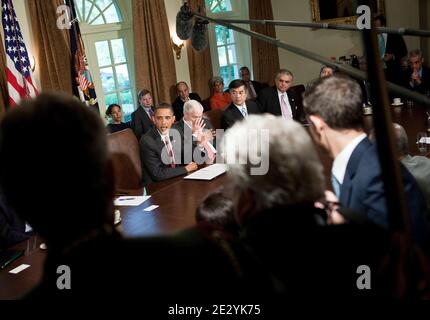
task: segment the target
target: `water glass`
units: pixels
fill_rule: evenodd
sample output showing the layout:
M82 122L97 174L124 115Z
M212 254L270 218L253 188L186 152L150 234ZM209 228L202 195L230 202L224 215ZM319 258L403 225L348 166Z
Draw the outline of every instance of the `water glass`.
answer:
M419 152L423 154L427 152L427 145L426 141L427 135L425 132L419 132L417 135L417 147L419 151Z

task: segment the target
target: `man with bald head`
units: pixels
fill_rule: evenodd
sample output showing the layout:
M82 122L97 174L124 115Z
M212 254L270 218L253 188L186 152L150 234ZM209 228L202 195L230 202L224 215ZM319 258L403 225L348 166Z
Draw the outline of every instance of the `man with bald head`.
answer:
M202 101L200 97L197 93L194 92L190 93L190 90L188 85L185 81L181 81L177 83L175 87L176 87L177 97L172 104L176 120L177 121L181 120L183 116L183 109L185 102L191 100L195 100L201 103L202 103ZM208 110L203 110L206 111Z

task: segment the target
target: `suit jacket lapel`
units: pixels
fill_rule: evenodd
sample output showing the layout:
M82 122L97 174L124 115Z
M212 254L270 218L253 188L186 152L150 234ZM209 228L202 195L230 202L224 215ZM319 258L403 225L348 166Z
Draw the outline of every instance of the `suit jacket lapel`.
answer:
M350 197L352 192L352 183L357 170L361 159L366 150L372 145L368 139L369 138L365 138L359 143L352 153L347 165L343 182L340 191L340 201L344 206L348 206L350 201Z
M159 133L156 127L153 127L152 131L151 132L153 138L157 147L157 152L158 150L159 155L161 155L162 151L165 146L164 142L163 142Z
M274 87L273 89L274 95L273 93L273 98L274 114L277 115L282 115L281 105L280 104L278 92L276 87Z
M147 112L143 109L143 107L141 108L142 114L142 118L143 122L149 126L152 126L153 124L153 123L152 119L148 116Z
M233 117L236 119L242 119L244 118L243 115L236 106L232 102L231 106L232 112Z
M289 101L291 108L293 119L296 119L297 117L297 108L294 95L290 92L287 91L287 93Z

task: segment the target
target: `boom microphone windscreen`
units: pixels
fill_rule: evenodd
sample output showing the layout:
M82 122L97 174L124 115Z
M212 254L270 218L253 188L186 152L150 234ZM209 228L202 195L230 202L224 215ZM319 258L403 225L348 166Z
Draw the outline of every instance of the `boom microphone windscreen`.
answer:
M182 40L186 40L190 38L192 34L192 28L193 30L192 21L193 15L189 6L188 6L186 2L180 9L176 17L176 32L178 37Z
M200 51L201 51L205 50L208 45L207 24L210 22L200 19L196 19L196 21L192 31L192 46L195 50Z

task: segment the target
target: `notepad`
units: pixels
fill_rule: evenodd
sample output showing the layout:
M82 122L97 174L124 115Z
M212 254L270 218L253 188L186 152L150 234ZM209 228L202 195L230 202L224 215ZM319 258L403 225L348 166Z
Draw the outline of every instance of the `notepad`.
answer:
M31 266L27 264L21 264L21 265L17 267L12 270L8 271L10 272L8 273L17 274L26 269Z
M118 197L114 202L115 206L138 206L150 198L152 196L120 196L122 197Z
M430 137L422 137L419 142L419 143L423 143L430 144Z
M149 212L153 210L154 210L160 206L156 205L151 205L151 206L144 209L142 210L145 211Z
M218 163L206 167L199 170L191 174L184 177L184 179L205 180L211 180L227 171L227 166L224 164L218 164Z

